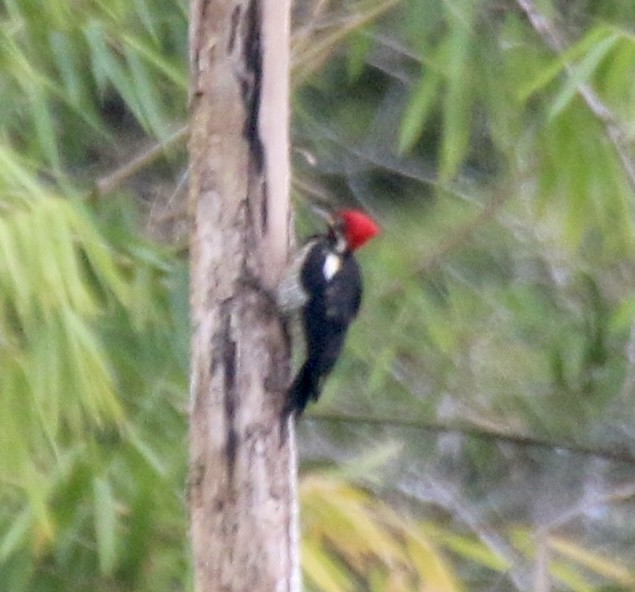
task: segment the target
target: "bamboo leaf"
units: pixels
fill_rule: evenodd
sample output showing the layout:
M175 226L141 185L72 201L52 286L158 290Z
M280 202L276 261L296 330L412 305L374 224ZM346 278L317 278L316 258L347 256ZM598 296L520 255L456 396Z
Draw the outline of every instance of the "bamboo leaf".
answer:
M131 51L133 50L149 64L155 68L180 89L186 90L188 82L187 74L183 68L171 62L163 55L149 46L143 39L127 34L123 34L122 39Z
M366 63L367 56L373 45L372 28L372 24L367 27L367 31L357 33L353 35L349 42L349 50L347 53L347 72L349 81L356 81L362 73Z
M574 542L561 537L551 537L549 540L550 547L557 551L557 552L573 561L579 566L583 567L592 571L596 574L606 578L623 586L631 586L635 585L635 573L625 566L614 560L600 554L591 551Z
M597 588L589 583L588 578L578 569L559 561L551 561L549 567L549 571L554 580L561 583L573 592L597 592Z
M68 210L70 204L60 200L51 204L52 213L48 220L50 244L56 266L58 270L60 281L64 282L67 302L75 310L83 314L92 316L97 313L97 305L91 295L79 263L79 249L75 242L75 230L72 223L74 218L72 210Z
M62 327L68 361L69 377L83 408L90 419L98 424L103 423L104 419L120 419L123 412L120 404L114 393L112 379L107 366L107 358L97 338L73 311L65 309L62 313Z
M151 8L146 0L134 0L135 10L140 20L146 29L151 35L153 38L158 39L158 31L155 22L156 7Z
M105 29L97 22L93 22L85 31L85 36L90 48L93 75L100 91L105 94L109 84L118 92L128 107L141 121L143 120L141 107L134 92L134 86L131 82L120 61L113 53L108 46Z
M69 300L67 292L67 287L70 282L77 281L76 277L64 277L61 273L58 264L58 257L56 239L60 240L71 239L68 225L62 233L53 238L51 231L57 218L63 225L65 221L57 209L46 207L54 204L56 200L46 200L20 216L24 219L22 242L24 247L26 243L38 245L33 253L34 259L29 260L37 276L38 285L35 292L40 294L40 300L45 310L51 305L55 306L68 304ZM58 223L58 231L61 230Z
M423 74L412 94L401 121L400 128L398 149L400 153L408 152L420 138L425 128L425 125L430 114L432 107L437 99L438 93L441 86L441 75L433 69L429 69Z
M81 106L86 107L84 100L85 94L85 90L80 71L78 56L78 48L74 47L71 37L58 31L53 30L49 34L49 42L57 68L61 76L65 89L65 96L70 104L77 107Z
M103 478L96 477L93 481L93 501L95 516L95 531L97 546L97 553L99 561L99 567L102 574L107 575L111 574L115 568L117 556L116 550L117 540L117 528L116 505L115 499L109 481Z
M26 507L19 512L13 519L9 527L5 532L1 539L0 548L0 561L6 561L8 558L19 550L27 546L28 539L33 526L33 516L30 508Z
M81 250L95 275L98 279L106 293L112 293L119 302L126 308L130 303L130 288L113 259L114 254L99 234L89 218L79 204L74 204L67 212L78 242L81 246Z
M321 526L319 535L327 540L358 570L362 569L363 559L368 553L372 553L386 563L396 560L402 554L397 544L383 527L378 517L374 515L367 496L360 490L338 479L321 475L302 483L302 492L303 504Z
M449 180L455 175L467 150L471 127L471 106L469 61L471 37L469 27L471 23L473 7L472 1L462 2L464 9L461 14L462 20L454 23L449 39L448 51L446 95L443 104L443 136L441 148L440 169L440 176L442 180ZM463 19L467 22L467 26L463 23Z
M168 472L164 462L157 454L151 445L145 442L139 434L132 423L126 423L126 435L130 444L156 473L164 478Z
M61 174L61 163L57 143L56 135L51 115L47 98L41 91L39 85L34 85L29 93L24 93L27 95L40 148L45 158L53 169L57 174Z
M48 545L54 538L56 530L54 521L48 504L51 486L45 475L39 472L34 467L22 467L22 481L28 500L33 519L35 552L38 554L46 549Z
M584 38L570 48L565 52L539 71L536 76L520 86L517 92L518 98L523 102L533 95L542 90L564 71L568 64L574 63L580 58L591 51L594 47L608 36L615 34L613 29L603 25L599 25L586 34Z
M16 153L7 146L0 144L0 178L7 185L16 191L15 196L22 198L28 197L43 198L49 197L43 188L37 180L36 175L31 171L22 158L18 157Z
M325 592L345 592L353 589L349 574L333 559L332 555L325 552L317 542L302 540L302 568L308 578L321 590Z
M22 264L17 247L14 240L13 230L4 220L0 219L0 276L3 280L2 285L3 288L8 288L7 295L11 295L14 301L16 310L23 322L29 316L32 304L30 297L32 292L27 278L23 272Z
M132 80L137 94L139 105L144 116L144 120L151 131L159 138L166 138L169 132L167 124L163 115L160 103L157 99L158 95L155 85L149 72L146 65L141 61L136 53L126 48L126 60L132 76Z
M609 51L613 49L621 37L616 33L613 33L595 45L581 61L573 68L560 92L555 96L548 113L548 117L553 118L566 109L577 92L578 88L587 81L595 72L598 67Z
M473 538L438 528L429 522L421 526L427 536L432 537L440 545L446 547L454 553L478 564L499 572L507 571L510 567L509 561L499 555L479 541Z
M447 567L444 560L441 555L425 537L413 533L408 539L406 546L413 563L426 588L441 592L457 592L464 589L454 575L451 569Z

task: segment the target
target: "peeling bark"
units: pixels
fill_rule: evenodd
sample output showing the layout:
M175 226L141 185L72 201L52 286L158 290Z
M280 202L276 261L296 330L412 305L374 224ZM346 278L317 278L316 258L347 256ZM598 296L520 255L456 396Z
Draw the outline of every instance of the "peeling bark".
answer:
M288 246L288 100L269 89L288 88L288 2L265 3L260 0L192 0L190 12L191 106L190 170L192 354L189 502L196 591L299 591L295 486L295 454L292 424L281 418L290 368L288 344L277 314L263 289L271 287L281 272ZM282 63L271 75L263 65Z

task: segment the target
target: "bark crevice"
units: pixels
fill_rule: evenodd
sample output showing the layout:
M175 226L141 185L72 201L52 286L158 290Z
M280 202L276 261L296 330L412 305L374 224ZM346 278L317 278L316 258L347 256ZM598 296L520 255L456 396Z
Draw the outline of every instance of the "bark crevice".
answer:
M284 391L270 389L268 377L280 375L282 383L289 379L289 347L281 321L260 287L256 289L245 279L253 277L256 286L269 286L281 270L286 255L288 184L286 96L265 101L263 61L267 44L262 29L266 21L276 33L266 38L284 42L279 51L287 50L288 21L267 14L273 9L288 11L288 5L257 0L191 0L192 123L190 141L190 211L193 215L191 245L191 305L192 331L189 497L192 547L195 558L195 591L261 592L299 590L297 551L289 542L297 527L295 488L295 451L293 437L280 438L289 424L282 420ZM277 84L269 80L272 89L287 89L287 55L269 56L270 64L282 63ZM276 125L263 129L263 117ZM278 172L284 173L276 180L271 176ZM276 194L266 195L269 187Z

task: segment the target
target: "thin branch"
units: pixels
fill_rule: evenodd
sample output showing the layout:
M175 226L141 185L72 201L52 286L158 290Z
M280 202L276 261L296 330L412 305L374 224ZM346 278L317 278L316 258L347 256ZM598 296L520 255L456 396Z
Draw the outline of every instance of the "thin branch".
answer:
M497 214L513 196L513 192L498 192L493 198L486 202L483 208L473 219L469 220L456 228L448 235L446 239L441 241L434 251L418 268L418 273L426 273L440 266L443 260L451 253L468 242L471 237L483 226L495 218Z
M376 6L372 6L364 12L360 7L366 8L362 1L356 6L361 12L348 18L343 25L336 27L323 38L315 38L313 25L294 33L292 43L294 48L292 72L293 76L292 82L294 87L298 87L303 80L320 67L324 60L338 45L345 38L398 4L398 0L384 0ZM183 143L189 135L189 125L184 125L163 142L158 142L142 152L127 163L97 180L93 189L87 197L91 199L98 199L111 192L127 180L161 157L167 149ZM314 15L319 15L325 9L329 2L320 1L314 10Z
M369 8L363 1L353 5L351 13L347 15L342 24L331 28L322 36L315 36L316 26L312 23L296 32L292 39L292 86L297 89L309 76L317 71L346 38L399 4L399 0L382 0L376 4L371 2Z
M550 521L540 526L537 532L550 536L555 531L562 528L573 521L595 509L603 506L621 503L633 500L635 496L635 482L627 482L622 484L614 486L609 486L600 493L595 493L584 495L581 501L566 510Z
M189 134L189 126L185 125L175 132L164 141L155 143L150 147L144 150L127 163L97 180L93 190L90 195L90 199L98 199L111 192L124 182L161 157L167 150L184 142L187 138Z
M631 158L626 135L620 126L614 114L587 82L581 82L576 89L579 95L596 118L603 124L607 136L613 145L618 157L621 162L631 189L635 192L635 163ZM536 33L540 36L551 50L558 54L562 54L566 49L566 45L562 36L553 23L538 10L532 0L516 0L519 7L523 10ZM568 74L573 75L573 67L566 62L565 67Z
M409 417L384 417L376 415L354 415L325 411L313 411L306 414L307 419L320 422L360 424L372 426L392 427L425 431L436 433L456 433L467 437L509 443L518 446L540 448L555 451L566 451L577 455L593 457L629 464L635 465L635 455L625 449L608 449L538 437L533 435L498 431L464 423L449 423L430 422L422 419Z

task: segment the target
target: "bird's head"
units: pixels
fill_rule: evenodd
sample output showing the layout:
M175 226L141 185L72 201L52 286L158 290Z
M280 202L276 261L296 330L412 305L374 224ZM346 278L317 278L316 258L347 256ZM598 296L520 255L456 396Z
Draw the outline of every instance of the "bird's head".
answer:
M380 229L376 222L359 210L349 209L344 209L336 212L333 216L331 227L336 234L341 236L345 239L348 250L353 251L358 249L375 236L380 233Z

